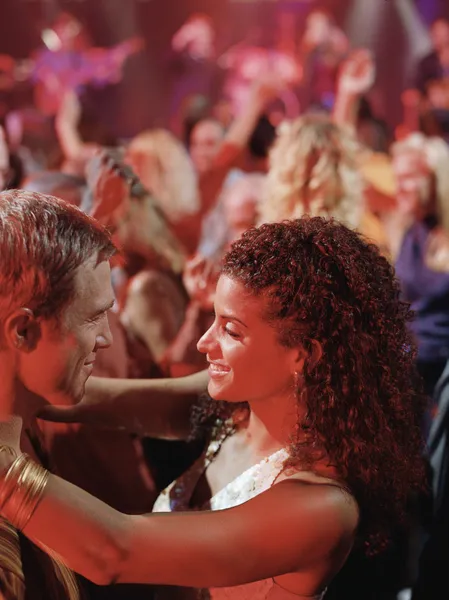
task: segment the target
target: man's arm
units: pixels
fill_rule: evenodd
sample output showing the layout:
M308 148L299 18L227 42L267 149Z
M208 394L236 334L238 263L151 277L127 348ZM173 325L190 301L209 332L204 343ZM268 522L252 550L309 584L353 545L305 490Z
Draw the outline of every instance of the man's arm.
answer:
M49 406L39 412L39 418L59 422L77 422L123 429L141 436L147 436L177 440L186 439L190 432L190 411L198 396L206 391L209 377L206 370L190 376L170 379L128 379L90 378L86 387L86 393L82 401L77 405L69 408Z

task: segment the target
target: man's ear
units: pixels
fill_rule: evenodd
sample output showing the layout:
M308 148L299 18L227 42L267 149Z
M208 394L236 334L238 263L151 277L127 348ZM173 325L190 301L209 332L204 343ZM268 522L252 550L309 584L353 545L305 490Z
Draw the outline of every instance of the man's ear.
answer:
M6 342L11 349L28 353L34 351L41 336L41 327L34 314L29 308L21 308L16 310L6 319L4 327Z

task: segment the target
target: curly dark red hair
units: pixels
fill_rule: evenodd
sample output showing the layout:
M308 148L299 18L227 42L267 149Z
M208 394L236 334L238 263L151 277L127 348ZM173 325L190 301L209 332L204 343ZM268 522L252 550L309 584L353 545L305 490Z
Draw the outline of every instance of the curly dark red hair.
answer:
M298 424L298 434L291 444L291 462L305 469L313 469L317 460L325 455L334 466L359 504L361 515L360 533L372 552L384 544L392 527L402 520L410 493L424 486L423 443L420 427L426 400L415 366L415 348L408 326L412 316L409 306L400 300L400 289L392 267L373 244L368 243L361 235L333 220L316 217L269 224L249 230L231 248L224 260L223 273L240 282L253 293L267 298L267 317L279 331L280 342L288 347L301 346L311 351L313 339L320 343L323 357L315 364L306 361L298 396L307 409L306 419Z

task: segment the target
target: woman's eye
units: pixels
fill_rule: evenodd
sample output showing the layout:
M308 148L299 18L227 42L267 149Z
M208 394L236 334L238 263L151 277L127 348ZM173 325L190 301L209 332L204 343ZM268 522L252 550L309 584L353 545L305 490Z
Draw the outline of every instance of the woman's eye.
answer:
M224 328L227 334L236 339L240 337L237 333L231 330L227 327Z

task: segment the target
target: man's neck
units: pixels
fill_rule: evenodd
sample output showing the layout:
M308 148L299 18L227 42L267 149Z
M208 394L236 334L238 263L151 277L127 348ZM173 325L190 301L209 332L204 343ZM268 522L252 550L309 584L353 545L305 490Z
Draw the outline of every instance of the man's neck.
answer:
M20 451L21 443L22 419L16 415L12 415L9 419L4 421L0 421L0 445L7 446L13 448L17 453Z
M5 385L0 392L0 402L2 394L7 401L7 405L12 407L12 416L0 422L0 445L5 445L12 446L18 452L22 451L28 454L35 460L40 463L39 457L34 448L35 442L35 437L34 433L36 429L34 416L39 409L43 407L46 403L44 399L26 389L20 381L16 379L5 390Z
M23 428L26 429L30 427L34 422L34 415L47 404L46 400L27 389L21 382L17 381L15 385L13 409L13 414L21 418L23 422Z
M21 451L27 454L36 462L40 462L40 459L34 448L33 442L28 434L29 428L25 428L23 418L17 415L12 415L8 421L0 421L0 446L8 446L14 449L18 455Z

